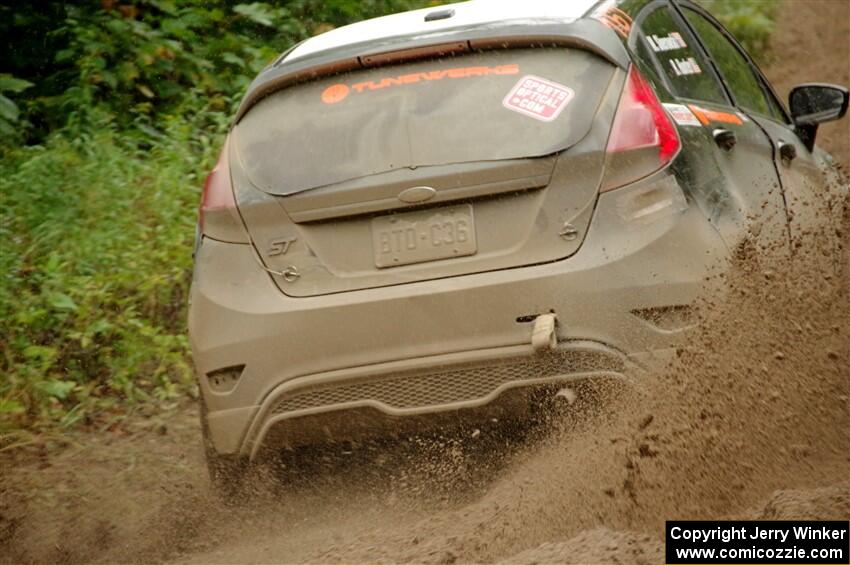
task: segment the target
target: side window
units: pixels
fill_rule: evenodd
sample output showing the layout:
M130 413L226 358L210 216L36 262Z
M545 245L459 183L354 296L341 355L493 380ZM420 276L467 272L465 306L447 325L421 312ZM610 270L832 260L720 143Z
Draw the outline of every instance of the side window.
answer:
M724 77L736 103L743 108L784 122L784 114L776 101L766 93L759 79L740 50L711 22L698 13L685 7L683 10L688 21L695 29L714 61L720 72Z
M721 86L701 52L697 49L690 35L674 17L667 7L659 7L641 19L637 51L640 57L660 69L672 91L678 97L724 104L729 104Z

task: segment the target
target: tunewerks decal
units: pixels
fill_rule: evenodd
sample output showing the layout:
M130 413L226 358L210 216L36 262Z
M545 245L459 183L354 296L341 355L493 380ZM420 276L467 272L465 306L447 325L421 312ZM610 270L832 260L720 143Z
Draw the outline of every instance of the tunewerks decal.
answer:
M461 79L494 75L507 75L518 74L520 70L518 64L506 64L493 67L484 66L460 67L413 73L397 76L384 77L378 80L369 80L348 85L341 83L330 85L321 93L321 101L326 104L335 104L341 102L353 92L361 93L414 84L449 79Z

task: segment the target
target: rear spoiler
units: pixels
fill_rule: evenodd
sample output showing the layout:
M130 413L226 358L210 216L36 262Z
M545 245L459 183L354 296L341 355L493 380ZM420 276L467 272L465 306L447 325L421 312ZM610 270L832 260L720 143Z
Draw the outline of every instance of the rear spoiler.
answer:
M251 107L265 97L292 84L300 83L343 72L421 58L480 50L527 47L576 47L592 52L623 69L627 69L630 61L627 51L614 31L594 19L581 19L569 22L546 20L516 20L455 28L425 35L384 38L375 41L350 44L289 61L283 56L273 65L261 73L251 84L237 111L234 123L238 123Z

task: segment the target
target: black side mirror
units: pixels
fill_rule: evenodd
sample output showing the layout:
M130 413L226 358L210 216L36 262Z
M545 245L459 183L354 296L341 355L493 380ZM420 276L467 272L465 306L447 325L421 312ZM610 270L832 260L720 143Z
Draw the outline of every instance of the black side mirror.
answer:
M799 135L809 149L813 148L816 133L819 124L839 119L845 115L850 101L850 94L846 88L840 86L828 84L808 83L795 86L789 94L789 106L793 120Z

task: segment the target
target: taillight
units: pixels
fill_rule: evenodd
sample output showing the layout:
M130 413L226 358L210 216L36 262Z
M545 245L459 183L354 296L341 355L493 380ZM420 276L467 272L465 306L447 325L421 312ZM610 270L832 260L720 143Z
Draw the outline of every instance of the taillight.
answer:
M217 164L206 178L199 210L198 233L221 242L246 243L250 240L245 231L238 211L231 179L231 172L228 159L228 148L229 142L226 140Z
M199 225L202 232L204 231L204 225L206 217L221 212L225 212L229 215L231 211L235 209L236 205L231 184L231 180L228 159L227 143L226 141L217 163L206 179L199 210Z
M636 67L632 64L617 109L606 149L607 157L601 191L606 191L631 183L652 173L669 164L678 152L681 145L676 129L648 82L641 76Z

